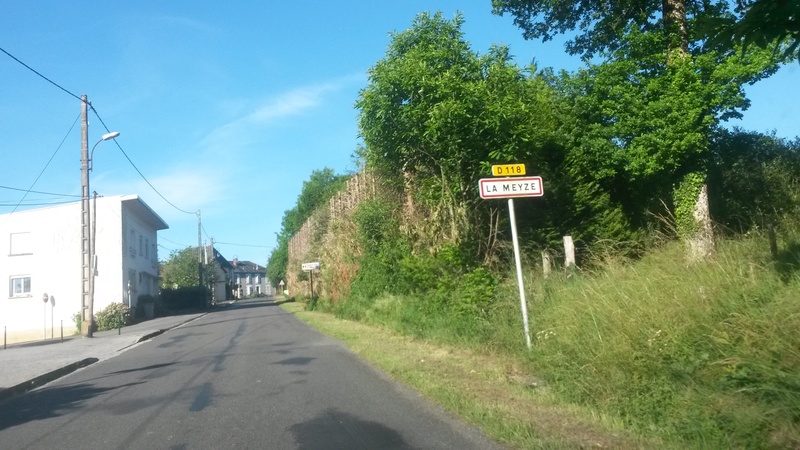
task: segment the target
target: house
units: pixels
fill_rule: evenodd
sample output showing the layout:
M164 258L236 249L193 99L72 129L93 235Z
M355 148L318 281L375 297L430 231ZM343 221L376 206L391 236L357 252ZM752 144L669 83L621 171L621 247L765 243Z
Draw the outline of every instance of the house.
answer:
M234 269L233 264L223 257L219 251L214 248L212 240L212 245L205 246L204 251L206 265L213 261L211 287L212 304L223 301L233 299L233 291Z
M266 267L247 261L240 261L235 257L232 262L234 268L234 282L235 289L234 294L236 298L257 297L261 296L272 295L272 288L266 276Z
M64 336L76 332L74 316L82 310L82 251L81 202L0 215L0 279L8 279L8 297L0 303L0 326L5 327L7 342L18 342L59 336L63 325ZM98 198L90 203L93 219L95 275L94 280L94 314L113 303L121 303L135 308L140 295L158 295L157 231L167 229L168 225L137 195L124 195Z

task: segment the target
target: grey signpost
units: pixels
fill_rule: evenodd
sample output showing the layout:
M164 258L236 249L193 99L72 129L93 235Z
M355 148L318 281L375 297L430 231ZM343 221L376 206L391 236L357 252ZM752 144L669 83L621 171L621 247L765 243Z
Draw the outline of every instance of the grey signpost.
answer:
M480 196L485 199L495 199L504 198L508 199L508 203L517 276L526 345L530 350L531 342L522 272L514 205L514 197L538 197L543 195L542 177L534 176L529 177L519 176L512 177L492 178L481 179L479 182ZM493 165L491 170L495 176L510 175L525 175L525 168L523 164Z
M310 281L310 290L312 305L314 300L313 281L313 270L320 270L320 264L317 260L317 262L302 263L302 271L309 271Z

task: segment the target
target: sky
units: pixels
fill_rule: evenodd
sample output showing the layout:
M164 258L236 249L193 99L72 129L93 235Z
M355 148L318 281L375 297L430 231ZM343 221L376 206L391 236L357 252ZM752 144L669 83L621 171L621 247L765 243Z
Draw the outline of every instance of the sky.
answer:
M44 204L78 200L81 192L79 96L86 94L97 114L89 112L89 147L93 147L108 130L121 132L117 140L100 142L95 148L89 187L100 195L138 194L170 227L158 233L160 259L168 259L170 252L198 244L198 210L201 218L201 240L206 244L212 239L223 256L265 264L275 245L284 212L294 207L303 185L313 171L328 167L341 175L359 170L352 156L359 143L355 102L368 81L368 69L384 57L393 32L405 31L418 13L441 11L448 20L460 11L466 20L462 29L473 50L484 55L493 44L505 44L521 67L535 60L538 66L573 71L582 63L564 52L564 38L545 43L523 40L511 17L491 15L491 0L313 1L272 1L142 0L133 2L0 0L0 47L40 74L38 75L0 51L0 214L40 207ZM746 89L752 104L743 119L728 123L751 131L770 132L792 139L800 135L800 63L784 65L775 75Z

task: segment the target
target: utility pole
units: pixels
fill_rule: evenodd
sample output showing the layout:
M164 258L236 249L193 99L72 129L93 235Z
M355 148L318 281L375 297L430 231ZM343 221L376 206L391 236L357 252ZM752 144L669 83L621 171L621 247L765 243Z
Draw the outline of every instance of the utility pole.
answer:
M94 306L95 284L95 277L97 269L97 264L95 250L96 252L96 204L97 194L96 190L93 194L93 199L91 207L91 224L90 228L91 232L90 247L90 274L89 293L87 307L89 314L93 316ZM88 336L91 337L94 331L90 331Z
M202 272L203 272L202 268L203 262L202 250L201 237L201 211L199 210L197 211L198 223L198 286L203 287L203 276Z
M81 98L81 173L82 189L81 212L81 243L82 249L81 262L81 278L82 282L81 303L82 308L81 335L88 337L92 337L93 314L90 302L91 278L91 234L89 212L89 204L88 137L88 119L87 114L89 102L85 93Z
M216 277L215 262L214 239L210 237L211 257L211 262L212 266L211 270L212 278L210 281L211 287L211 300L213 306L217 303L216 292Z

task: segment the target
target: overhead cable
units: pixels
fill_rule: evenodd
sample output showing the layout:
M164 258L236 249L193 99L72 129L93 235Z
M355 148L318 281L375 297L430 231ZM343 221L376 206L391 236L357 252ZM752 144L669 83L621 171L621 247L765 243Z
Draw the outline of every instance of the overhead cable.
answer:
M222 245L239 246L244 247L263 248L271 248L273 247L259 245L243 244L220 242L215 241L215 245Z
M114 142L119 149L131 165L141 177L153 190L157 194L168 204L177 210L184 213L189 214L196 214L196 212L191 212L180 208L171 202L158 191L153 185L143 174L133 162L124 150L119 143L117 139L113 139ZM110 133L111 131L106 125L94 107L95 106L89 105L91 109L94 113L105 129L107 133Z
M81 97L71 92L53 81L40 73L23 62L2 48L0 50L8 56L40 77L52 84L66 93L77 99L82 101Z
M55 151L50 158L31 185L30 185L29 189L25 190L25 193L22 197L17 204L9 214L13 214L22 203L28 194L32 192L31 190L35 185L41 177L60 149L73 129L78 120L81 116L79 114L58 146Z

